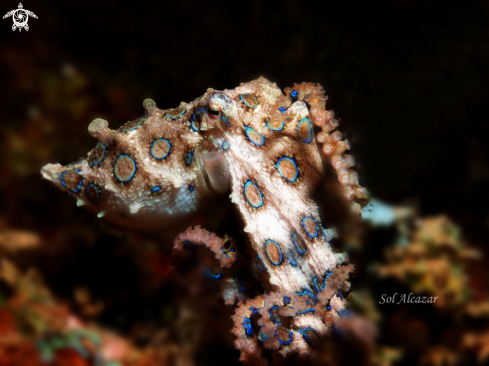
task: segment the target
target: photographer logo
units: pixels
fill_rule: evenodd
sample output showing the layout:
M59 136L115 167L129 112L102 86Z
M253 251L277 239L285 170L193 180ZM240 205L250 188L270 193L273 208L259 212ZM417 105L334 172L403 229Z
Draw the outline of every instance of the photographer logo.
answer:
M19 32L24 28L27 32L29 29L28 22L29 16L33 17L37 19L38 17L32 12L23 8L23 4L19 3L18 8L9 12L3 16L3 19L12 16L13 22L12 30L14 31L19 28Z

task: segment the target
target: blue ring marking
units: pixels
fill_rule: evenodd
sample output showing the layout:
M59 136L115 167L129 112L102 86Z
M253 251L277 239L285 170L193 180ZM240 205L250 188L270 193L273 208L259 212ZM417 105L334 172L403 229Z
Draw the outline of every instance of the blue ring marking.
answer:
M184 241L183 244L184 248L189 250L193 249L193 247L192 243L188 241Z
M327 281L328 277L332 275L333 273L334 272L329 272L326 276L324 280L324 287L321 287L322 291L323 290L327 287Z
M318 280L317 277L314 277L313 279L313 283L317 293L319 293L321 291L320 288L320 284L318 284Z
M295 256L291 250L289 250L287 256L289 261L291 265L295 267L297 265L297 261Z
M213 272L208 269L206 272L206 275L211 278L214 279L219 279L222 275L223 274L215 273Z
M195 125L195 121L196 115L195 113L193 116L192 114L191 122L190 126L192 130L196 132L200 132L200 129Z
M282 157L277 161L276 166L279 172L279 173L287 182L292 183L295 181L299 173L297 165L294 159L293 159L286 157ZM291 180L290 180L284 176L280 168L280 162L283 160L287 160L291 161L294 165L296 170L295 175Z
M85 194L88 200L93 203L93 204L98 205L100 201L100 192L97 186L93 183L88 183L85 190ZM96 202L93 202L89 196L88 191L89 187L93 187L94 188L97 195L97 199Z
M95 150L98 146L102 146L103 148L103 153L99 160L88 165L91 167L92 167L99 164L103 159L105 157L106 151L106 145L103 143L98 143L93 150Z
M276 323L281 324L279 319L278 316L275 318L274 317L273 310L279 310L279 307L276 305L273 306L273 307L269 309L270 319L273 323Z
M77 193L79 192L82 186L83 179L82 179L80 175L80 181L78 186L76 190L73 189L66 184L63 179L63 176L67 173L71 171L75 171L79 174L80 174L80 170L78 169L70 169L72 170L67 170L61 173L61 174L59 177L60 180L63 186L64 186L71 190L72 192Z
M256 184L255 184L250 180L249 180L245 183L244 188L244 193L245 197L249 204L255 208L258 208L262 206L264 202L263 201L263 196ZM252 203L247 193L247 189L250 184L254 186L259 194L260 200L261 201L257 204Z
M251 322L250 318L245 318L242 324L244 328L245 332L245 333L248 337L252 337L253 335L253 331Z
M255 259L257 263L258 268L263 271L267 270L266 269L263 265L263 263L260 257L258 256L256 256Z
M280 344L285 345L289 345L291 342L293 338L293 334L291 330L289 329L288 330L289 334L289 338L288 341L285 341L281 340L277 335L277 340L278 340Z
M191 152L187 152L187 154L186 154L184 159L186 166L190 166L193 160L193 154L195 153Z
M342 312L338 310L337 311L339 315L348 317L350 315L350 311L346 310L343 312Z
M248 126L244 125L246 126L246 128L245 132L250 142L252 142L254 145L259 146L263 145L265 142L265 138L259 133L252 128ZM255 142L250 136L250 131L252 131L256 134L261 138L261 142Z
M327 310L331 310L331 306L328 305L327 308Z
M310 143L312 138L312 128L310 120L307 117L299 121L297 128L297 133L301 140L305 142L306 143ZM300 127L302 123L304 123L307 122L308 124L308 137L307 139L303 139L300 133Z
M257 97L255 95L251 94L252 97L254 100L255 104L253 106L248 104L248 102L243 98L243 94L240 94L240 98L244 103L247 106L253 109L259 104ZM249 94L248 93L244 95L246 96L251 95Z
M251 316L252 315L253 315L259 312L259 310L253 307L250 307L250 309L252 312Z
M319 338L318 334L317 333L314 329L310 327L305 327L307 328L301 328L297 329L298 332L302 334L307 343L311 345L311 340L310 342L309 338L306 333L307 331L311 331Z
M222 144L222 149L225 151L229 149L229 143L226 141L225 140Z
M272 264L276 266L281 264L283 260L283 256L280 244L272 240L268 239L265 243L265 252L269 260ZM275 262L273 261L268 252L268 245L271 244L272 244L276 246L280 254L280 258L279 261Z
M296 315L299 315L308 313L312 312L315 313L315 310L311 308L307 309L306 309L302 311L296 312Z
M244 293L248 292L245 290L244 290L243 286L244 280L245 279L241 278L240 283L240 291Z
M296 295L301 296L306 296L306 295L311 297L314 301L316 305L317 302L317 299L315 295L311 292L309 290L305 290L301 293L302 292L296 292Z
M293 233L292 237L292 241L294 245L299 253L299 254L303 254L306 253L307 247L306 247L304 242L302 241L303 245L304 243L304 248L302 251L299 247L296 240L297 234L295 233ZM300 239L302 240L303 239L299 237L299 239Z
M223 247L221 248L223 252L225 257L228 258L230 257L229 254L226 253L232 252L236 251L234 250L236 249L232 248L226 251Z
M319 225L315 220L310 217L304 217L302 221L302 224L305 230L309 237L313 238L317 237L318 233L318 229ZM308 220L308 219L313 221L316 224L315 231L314 235L310 234L306 226L305 221Z
M284 121L281 121L281 126L278 128L274 128L269 125L270 120L266 122L266 126L271 130L276 131L281 131L284 127Z
M125 129L123 126L122 130L121 128L122 132L129 132L134 130L142 125L142 124L145 120L145 118L144 117L140 117L139 122L134 126L128 129Z
M190 184L189 188L189 191L193 191L195 189L193 185L192 187Z
M156 193L156 192L160 191L161 187L160 186L156 186L152 188L151 191Z
M125 154L121 154L117 159L114 165L114 174L119 181L125 183L130 181L134 176L137 169L135 161L129 156ZM119 160L120 159L124 157L125 157L129 158L132 161L134 165L134 169L131 175L128 179L124 180L120 179L117 174L116 171L116 167Z
M165 114L165 117L170 119L174 120L181 117L182 115L186 113L186 107L184 107L181 113L180 113L176 116L169 116L167 111ZM178 106L177 108L179 108Z
M158 160L160 160L165 159L169 154L172 146L168 139L163 138L159 138L154 141L153 142L150 149L150 153L152 157ZM167 143L168 144L168 148L167 152L164 156L160 157L156 156L153 152L154 146L158 141L163 141Z
M291 303L291 299L288 297L284 297L284 305L283 305L284 307L290 304Z
M224 121L225 122L227 127L229 127L232 125L229 122L229 118L225 117L221 114L220 119Z
M286 111L286 109L282 107L279 107L279 110L281 113L285 113Z
M297 96L297 91L295 90L293 90L291 94L292 99L293 98L296 98Z

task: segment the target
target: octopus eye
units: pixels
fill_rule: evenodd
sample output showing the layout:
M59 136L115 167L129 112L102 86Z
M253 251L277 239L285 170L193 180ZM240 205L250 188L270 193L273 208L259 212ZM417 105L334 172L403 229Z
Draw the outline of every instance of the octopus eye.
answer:
M212 109L213 108L208 108L207 110L207 114L209 118L213 119L213 120L218 118L220 114L220 111Z

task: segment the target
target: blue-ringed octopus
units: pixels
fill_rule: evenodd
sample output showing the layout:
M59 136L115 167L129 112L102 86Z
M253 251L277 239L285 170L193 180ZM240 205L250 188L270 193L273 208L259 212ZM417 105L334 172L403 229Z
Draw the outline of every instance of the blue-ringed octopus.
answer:
M343 134L336 130L338 123L332 112L325 109L326 95L321 85L313 83L296 84L282 92L275 84L262 77L231 90L217 91L209 88L200 98L172 109L160 110L152 99L143 101L144 115L126 123L116 130L110 130L107 121L97 118L88 126L89 133L99 141L84 159L68 165L48 164L42 168L41 175L61 190L76 198L78 205L115 225L134 230L164 230L187 223L206 207L210 201L221 195L229 195L240 219L246 242L246 250L241 250L229 236L222 238L198 226L189 228L177 236L174 243L174 255L184 257L200 246L210 248L223 271L207 273L221 283L221 289L226 305L237 305L233 319L236 348L241 352L241 361L256 364L267 364L263 350L285 356L295 353L306 357L319 338L328 333L337 321L349 312L343 294L350 290L349 275L353 270L346 254L333 252L330 242L335 230L323 228L317 205L312 198L314 189L324 174L324 165L334 168L340 186L353 212L358 213L368 197L366 189L359 186L357 174L351 168L355 163L354 158L344 153L351 148ZM250 299L243 290L233 266L243 255L253 261L253 271L262 284L262 294ZM258 318L254 327L251 319L256 313Z

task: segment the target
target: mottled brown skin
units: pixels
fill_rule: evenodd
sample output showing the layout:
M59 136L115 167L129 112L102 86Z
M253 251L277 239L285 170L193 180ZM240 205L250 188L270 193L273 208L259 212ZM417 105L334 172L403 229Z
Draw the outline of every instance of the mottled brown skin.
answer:
M145 115L122 126L116 131L109 130L107 122L99 119L90 123L89 132L100 142L83 161L67 166L49 164L42 169L43 176L62 190L78 199L78 203L109 222L127 228L141 230L162 230L181 225L190 220L214 197L228 193L238 212L246 235L250 257L257 260L254 266L267 294L247 302L230 276L223 278L226 303L233 304L236 298L241 301L234 317L236 346L241 352L241 361L264 364L260 346L285 355L296 352L306 355L313 340L329 331L323 319L338 316L344 308L344 301L335 294L341 292L351 266L340 266L348 260L345 255L333 252L329 243L333 234L322 227L317 206L311 196L323 173L323 159L332 165L354 210L359 208L357 201L366 198L365 190L358 186L357 176L350 168L355 162L343 152L350 147L334 130L337 124L331 113L325 110L326 97L320 85L303 83L286 89L285 96L276 85L261 77L232 90L216 91L210 89L202 97L169 110L159 110L151 99L144 102ZM201 229L190 228L175 240L175 249L186 250L186 240L211 248L222 263L231 266L238 253L224 247L225 242ZM261 314L261 334L250 334L247 321L253 311L253 307ZM293 318L290 329L284 328L272 312ZM340 279L334 290L326 288L331 279ZM333 308L325 309L331 299ZM314 128L321 130L316 139Z

